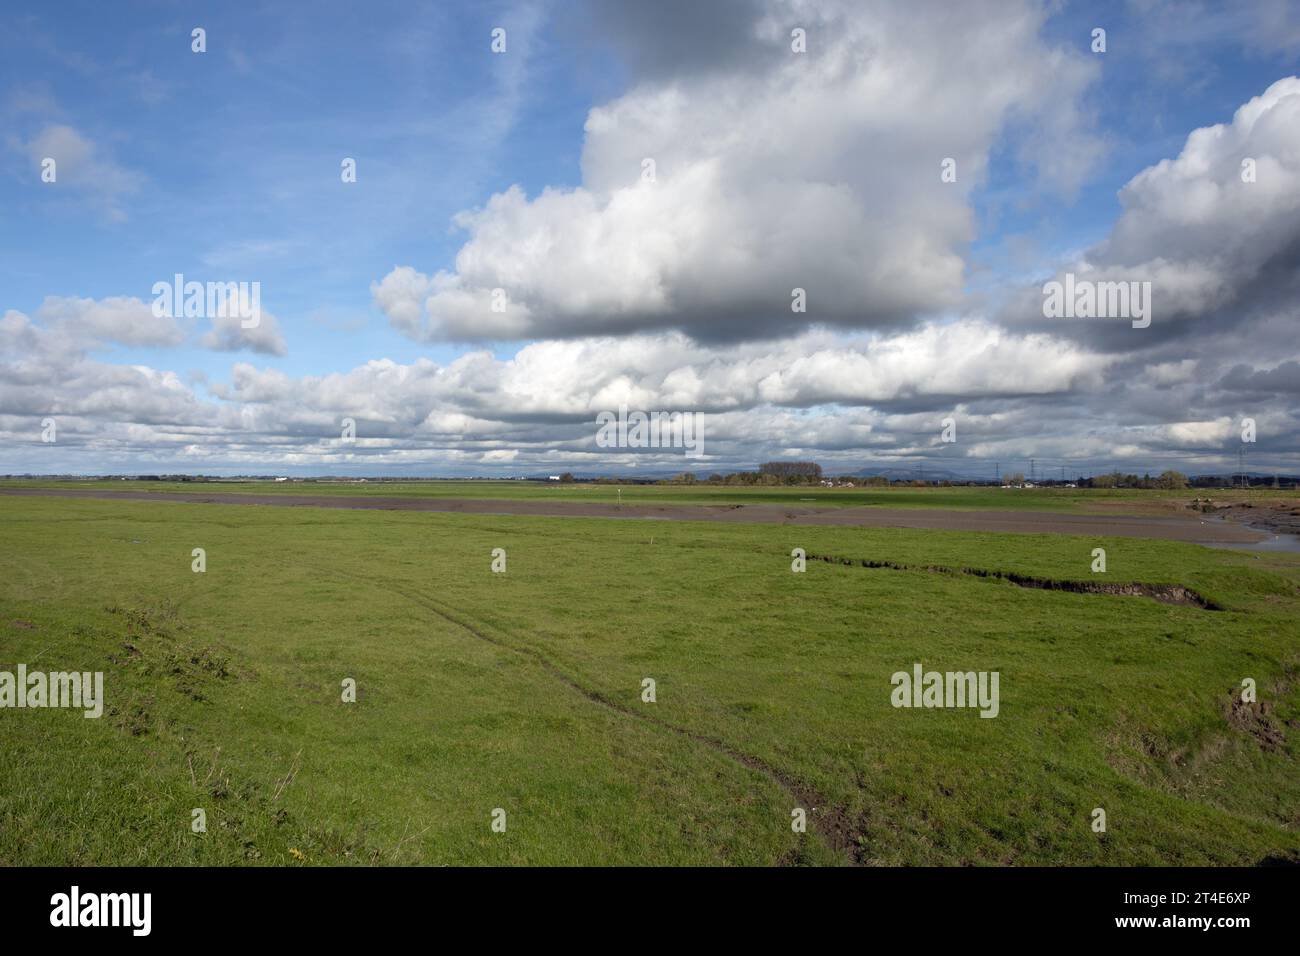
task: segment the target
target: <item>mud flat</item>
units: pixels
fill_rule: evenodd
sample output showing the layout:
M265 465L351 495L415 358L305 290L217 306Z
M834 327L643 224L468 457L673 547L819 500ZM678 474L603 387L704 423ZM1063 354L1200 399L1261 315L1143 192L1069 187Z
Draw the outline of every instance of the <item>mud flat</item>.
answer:
M82 498L151 502L412 511L497 515L516 515L657 520L685 520L851 527L882 527L963 531L1149 538L1223 546L1249 546L1268 539L1267 533L1219 518L1226 509L1216 510L1211 516L1190 510L1185 514L1155 515L925 509L913 508L788 506L775 504L687 505L624 505L584 502L486 499L434 499L358 496L165 492L19 488L3 488L0 495ZM1266 509L1243 507L1253 517Z
M1241 545L1217 541L1211 542L1215 547L1244 547L1254 551L1300 553L1300 500L1261 501L1225 501L1218 503L1209 498L1203 499L1197 498L1187 507L1206 516L1209 522L1231 524L1261 533L1263 537L1253 544Z
M1258 529L1276 534L1300 535L1300 504L1295 502L1259 503L1233 503L1211 510L1209 514Z

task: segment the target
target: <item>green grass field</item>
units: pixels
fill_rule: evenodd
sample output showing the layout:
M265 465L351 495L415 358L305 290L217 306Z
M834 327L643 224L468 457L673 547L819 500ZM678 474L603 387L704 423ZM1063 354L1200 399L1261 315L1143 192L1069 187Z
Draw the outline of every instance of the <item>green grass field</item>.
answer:
M0 668L104 671L107 707L99 721L70 710L0 710L0 864L1243 864L1300 859L1300 556L1250 554L1145 540L179 504L0 496ZM1000 714L992 720L968 710L892 708L890 676L917 661L928 669L1000 672ZM1007 571L1056 580L1183 584L1223 607L1219 612L1130 597L1018 587L1006 580L924 570L931 566ZM997 489L951 489L943 505L989 507L1027 498ZM791 573L790 549L898 564L902 570L809 561L806 574ZM468 495L450 484L366 487L363 493ZM928 501L921 491L860 492L852 503ZM519 486L525 494L610 495L612 487ZM1261 705L1233 706L1244 677L1256 680ZM692 497L702 489L641 487L633 495ZM1090 573L1092 547L1107 548L1108 573ZM808 810L808 832L791 832L794 807ZM206 573L191 571L191 549L206 549ZM493 548L507 551L506 573L491 572ZM358 701L341 701L343 679L357 681ZM206 811L206 833L191 832L193 809ZM1107 832L1092 831L1093 808L1106 810ZM287 492L329 493L327 486L280 485ZM643 679L656 681L656 702L642 702ZM506 832L491 830L494 809L506 810ZM705 489L709 501L746 492Z
M752 487L700 484L619 484L488 480L390 481L233 481L197 482L114 480L0 479L0 488L57 488L99 491L146 491L151 493L356 496L461 499L570 501L634 504L760 504L862 507L1069 511L1112 507L1127 511L1135 506L1158 508L1184 504L1199 494L1237 501L1268 501L1295 496L1261 489L1227 491L1033 488L1007 489L992 487L888 487L882 488Z

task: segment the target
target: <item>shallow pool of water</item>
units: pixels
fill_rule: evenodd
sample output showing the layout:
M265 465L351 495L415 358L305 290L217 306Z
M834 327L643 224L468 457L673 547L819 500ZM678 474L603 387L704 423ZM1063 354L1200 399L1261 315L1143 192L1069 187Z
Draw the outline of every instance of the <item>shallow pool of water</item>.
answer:
M1281 552L1300 553L1300 535L1290 534L1277 534L1269 532L1261 532L1269 535L1266 539L1256 542L1216 542L1208 545L1212 547L1259 552Z

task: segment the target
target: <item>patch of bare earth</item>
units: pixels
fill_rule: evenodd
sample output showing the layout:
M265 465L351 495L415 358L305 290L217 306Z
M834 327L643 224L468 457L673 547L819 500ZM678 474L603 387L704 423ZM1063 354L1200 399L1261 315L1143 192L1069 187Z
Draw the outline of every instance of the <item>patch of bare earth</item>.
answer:
M1286 740L1284 731L1275 715L1273 705L1268 701L1244 702L1239 689L1234 695L1228 706L1227 720L1230 727L1249 734L1265 752L1276 753L1284 748Z

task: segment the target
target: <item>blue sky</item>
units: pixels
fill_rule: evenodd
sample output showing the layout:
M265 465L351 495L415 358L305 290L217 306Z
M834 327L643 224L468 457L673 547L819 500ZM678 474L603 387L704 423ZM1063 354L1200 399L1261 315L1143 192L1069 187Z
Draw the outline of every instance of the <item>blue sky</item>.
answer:
M189 279L257 281L287 345L283 355L202 347L202 325L187 329L184 343L153 347L106 335L84 352L99 363L174 371L213 418L240 405L264 412L263 403L231 392L232 367L243 362L293 381L347 373L368 361L432 362L441 369L486 347L502 363L530 345L680 333L704 345L693 368L709 368L759 341L804 341L795 352L827 348L819 328L847 348L868 352L921 323L954 323L1004 307L1024 286L1105 244L1122 213L1117 191L1142 170L1178 156L1194 129L1232 121L1237 109L1298 69L1294 9L1283 3L1173 6L1154 2L1019 6L1037 25L1026 34L998 4L980 13L992 38L1033 36L1021 73L1043 77L988 108L989 119L963 134L986 163L987 174L961 186L969 232L950 220L964 211L945 207L937 239L917 226L926 245L944 246L961 259L959 285L944 295L898 295L878 313L838 304L827 326L791 327L764 318L751 336L720 325L714 342L682 281L666 312L607 322L539 290L547 274L572 262L542 263L529 291L531 315L518 334L428 315L419 332L397 320L371 289L400 266L426 277L457 273L456 254L475 236L452 220L518 185L531 202L545 189L590 190L598 206L613 194L592 184L606 158L620 149L609 132L590 139L584 129L593 108L630 116L668 90L685 96L686 107L735 90L742 111L750 90L764 89L762 51L691 58L675 40L694 29L690 4L665 9L653 31L619 4L504 3L9 4L0 15L0 277L1 307L39 322L46 296L149 301L151 285L180 271ZM706 409L784 414L815 406L825 416L912 414L916 388L885 399L828 394L773 402L711 393ZM744 169L748 123L696 149L713 127L683 122L681 167ZM869 224L902 222L905 207L876 216L875 199L850 173L855 155L772 177L782 188L794 179L858 193ZM753 2L720 4L700 30L729 31L720 9L736 9L735 35L761 35L765 22L797 23L804 7ZM814 53L886 32L863 7L830 3L826 18L847 28L813 35ZM89 152L63 183L42 184L35 148L55 128ZM572 402L492 416L464 406L453 412L508 425L540 416L556 427L579 424ZM810 447L750 433L734 446L735 459ZM545 448L580 448L580 431L562 430L511 461L560 461ZM919 60L942 45L943 10L914 28ZM917 116L889 143L943 141L939 111L932 128ZM109 468L132 452L100 446L80 467ZM520 432L507 426L477 449L519 450ZM91 405L55 394L46 404L91 421ZM750 299L708 296L711 310L744 312ZM1153 462L1168 451L1111 437L1116 454L1133 444ZM914 436L894 441L897 455L925 457ZM390 411L375 418L394 439L404 415ZM1060 393L1097 392L1082 371ZM505 27L508 52L492 55L490 32ZM357 160L357 183L339 181L343 157ZM1096 25L1107 30L1107 52L1088 51ZM509 273L506 253L488 249L488 266ZM194 27L206 29L207 53L190 51ZM1198 422L1237 415L1226 407L1202 409ZM929 169L939 158L929 152L902 160ZM964 397L939 389L931 410ZM846 450L830 439L819 447L836 457ZM953 73L954 96L970 79ZM722 185L729 202L745 187ZM584 149L595 173L584 178Z
M543 29L528 39L531 75L557 95L534 100L529 89L513 90L500 61L483 56L492 25L530 21L501 5L325 4L307 7L81 3L58 10L10 11L3 35L3 86L13 96L45 103L11 119L11 132L62 120L91 137L138 185L118 200L125 218L118 220L35 186L36 171L13 155L3 184L6 308L35 309L46 295L147 297L152 283L176 270L203 280L239 276L262 281L265 306L277 314L298 345L281 363L291 374L347 369L357 357L357 325L366 332L364 349L405 361L429 351L390 331L370 302L369 283L399 261L449 262L458 246L449 227L451 216L517 181L532 192L547 183L573 183L590 90L579 88L571 62L555 54ZM214 375L224 370L222 357L195 351L192 366ZM358 180L344 187L339 175L343 157L358 159ZM193 26L207 29L209 50L200 56L190 50ZM128 361L151 361L157 355L122 352Z
M1107 147L1106 157L1074 196L1049 195L1030 202L1023 194L1023 171L1014 164L1015 142L1009 138L979 199L981 226L977 252L988 249L992 255L1009 238L1026 236L1056 255L1089 246L1103 238L1119 214L1118 190L1137 172L1177 153L1190 130L1228 121L1239 106L1281 77L1296 72L1296 57L1293 49L1262 49L1241 39L1240 34L1220 29L1224 16L1247 18L1246 3L1235 15L1224 4L1199 6L1189 5L1177 32L1162 29L1174 12L1159 16L1156 27L1145 13L1158 6L1111 1L1061 4L1060 12L1048 20L1043 34L1064 46L1090 47L1093 28L1106 28L1107 52L1096 61L1102 67L1088 102Z

